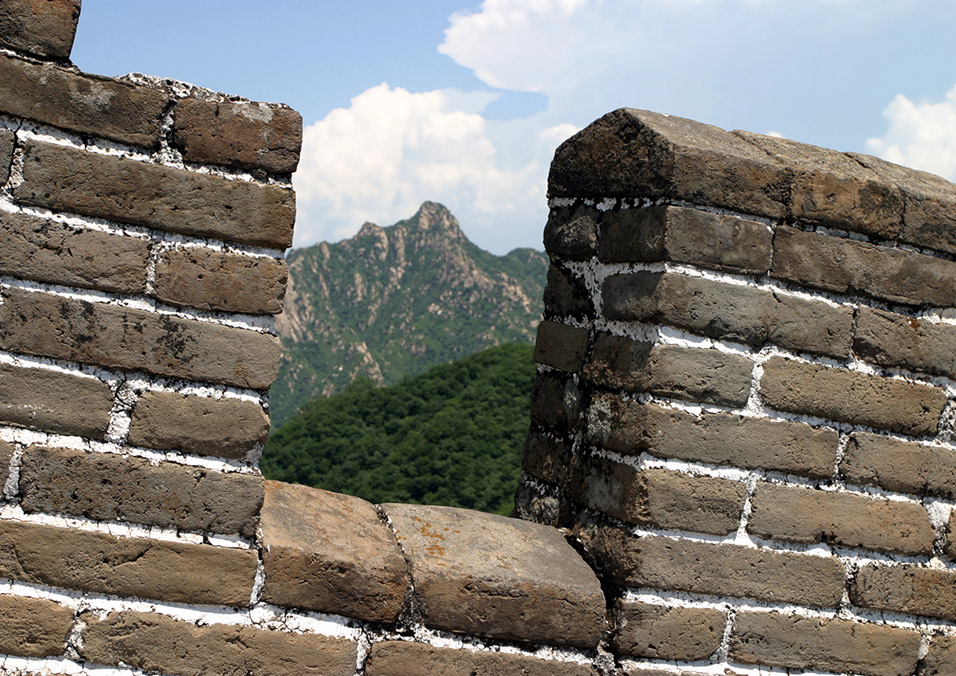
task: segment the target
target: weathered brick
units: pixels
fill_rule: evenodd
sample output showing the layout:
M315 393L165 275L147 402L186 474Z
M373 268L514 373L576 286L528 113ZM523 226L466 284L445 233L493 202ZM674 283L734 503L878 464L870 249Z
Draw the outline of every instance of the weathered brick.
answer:
M952 673L956 663L956 639L951 635L936 635L929 639L926 655L920 661L917 672L918 676L945 676Z
M747 664L756 664L828 672L848 672L873 676L896 676L913 673L918 659L921 639L919 632L885 625L864 623L834 618L809 617L771 612L745 612L737 612L729 655L732 660Z
M626 401L615 395L598 395L594 399L588 413L588 438L590 442L611 450L636 455L643 451L660 458L669 458L751 469L765 469L818 478L826 478L832 475L839 436L838 431L827 428L813 428L807 424L718 413L692 414L651 404L643 404L633 399Z
M554 495L550 493L543 494L535 488L524 483L528 478L528 474L523 474L516 489L514 507L511 513L511 517L556 527L560 527L564 504Z
M0 599L0 654L28 657L44 657L60 655L65 652L67 638L73 625L74 613L72 609L44 599L2 595Z
M132 411L128 442L134 445L163 450L173 450L189 453L236 459L246 459L253 448L264 445L269 433L269 417L257 402L230 398L217 399L171 392L149 391L140 396Z
M263 480L260 475L222 472L171 463L154 464L146 459L107 453L91 453L70 449L33 446L23 454L20 471L20 488L23 511L73 515L101 521L122 521L181 530L242 535L254 539L263 497Z
M731 533L737 529L746 494L744 483L709 477L698 477L661 469L638 470L631 466L595 456L582 459L570 481L569 492L576 499L593 509L630 523L721 535Z
M556 529L519 520L449 507L387 504L382 506L404 550L415 586L415 598L426 626L498 639L592 648L596 646L605 625L605 600L597 578Z
M697 334L745 344L755 348L769 342L792 350L842 357L849 355L853 329L853 313L850 309L748 286L718 282L712 280L673 273L642 271L608 277L602 290L604 313L607 319L629 321L634 320L675 326Z
M753 510L748 526L749 531L760 537L804 543L826 542L851 547L856 547L908 554L928 554L932 552L935 533L925 508L921 504L873 498L852 494L829 492L760 482L757 486L752 502Z
M523 676L596 676L596 672L589 666L576 663L542 659L518 654L450 648L439 648L426 644L398 641L384 641L372 644L365 672L369 676L477 676L513 676L519 674Z
M791 170L775 161L765 152L731 133L713 126L678 117L639 110L622 108L606 115L566 141L556 150L549 177L548 197L639 197L679 199L698 204L716 206L765 217L780 218L786 216Z
M651 262L668 261L693 264L712 269L754 274L765 274L770 268L772 235L769 227L761 223L731 215L723 215L692 208L668 206L612 210L604 215L599 231L598 258L603 262Z
M21 117L81 134L95 135L128 144L150 148L158 146L164 112L168 99L165 93L158 90L134 85L114 79L84 74L53 64L37 64L0 53L0 112L16 117Z
M247 605L252 592L257 564L257 553L251 550L139 538L122 538L102 533L44 525L2 520L0 524L0 577L36 584L103 594L196 604Z
M527 435L523 456L523 470L534 477L553 485L561 485L564 481L566 472L571 462L572 449L569 441L555 435L547 435L537 431L533 430Z
M880 486L888 490L922 495L926 494L949 499L956 499L956 453L946 448L908 442L876 434L857 432L850 437L840 468L841 476L850 483Z
M956 511L951 511L945 530L945 535L944 550L945 554L951 558L956 558Z
M94 378L70 375L65 373L39 368L22 368L6 364L0 364L0 422L49 432L71 434L89 438L102 439L108 427L113 396L109 386Z
M576 533L588 548L603 578L624 586L749 598L780 603L794 603L819 607L836 607L842 598L845 579L844 568L837 559L798 553L780 552L731 544L706 543L652 536L637 538L618 528L580 523L575 527Z
M278 248L290 247L295 214L294 193L281 187L223 178L135 160L105 155L39 142L29 142L24 149L24 182L14 190L16 198L23 203L192 235L221 238L240 243Z
M583 279L556 265L551 265L548 270L547 283L544 290L544 302L546 315L550 316L575 318L579 319L592 316L594 311L588 289Z
M112 612L101 617L91 612L82 616L86 623L79 652L83 659L94 664L130 666L137 670L196 676L211 674L269 674L273 676L298 676L306 674L317 676L350 676L354 675L357 647L356 641L305 633L290 633L282 631L267 631L245 626L214 624L200 626L153 613L131 612Z
M790 140L746 132L738 131L734 133L770 154L775 160L791 169L793 178L790 184L789 204L791 217L800 221L823 224L889 239L894 238L902 228L903 210L903 196L894 181L887 181L849 156L840 152Z
M708 608L672 607L650 604L633 600L620 600L615 603L613 614L614 632L610 643L615 655L670 660L687 661L704 660L714 654L720 646L726 623L726 614L723 610Z
M9 474L10 464L14 450L13 446L4 441L0 440L0 485L4 485Z
M850 599L854 604L864 607L942 618L948 620L956 620L956 573L950 570L931 569L914 565L894 565L890 566L869 565L861 567L850 587Z
M40 281L128 294L140 294L146 289L146 269L149 252L149 241L142 238L117 235L99 231L77 228L60 222L44 219L21 213L0 212L0 274Z
M69 59L80 13L80 0L8 0L0 6L0 45L11 49L28 53L35 56L65 60Z
M157 259L154 295L159 299L173 305L194 307L205 310L215 310L253 314L275 314L281 311L288 273L285 261L269 257L256 257L204 248L191 247L166 251Z
M139 370L157 374L259 389L267 388L274 380L278 370L279 340L270 334L142 310L17 289L7 289L0 312L0 342L5 348L30 354L118 368Z
M187 98L178 102L174 113L173 144L182 151L185 161L216 164L252 169L263 169L273 173L286 174L294 172L298 162L302 139L302 118L297 112L283 105L240 101L211 102Z
M914 435L934 435L946 400L945 392L935 387L841 369L803 363L776 357L765 363L761 386L761 394L766 404L773 409L813 415L841 422L851 422Z
M544 248L550 255L566 260L588 260L596 254L598 224L602 213L592 206L579 205L574 207L558 207L551 209L544 233Z
M538 325L534 352L535 361L564 371L574 373L579 371L583 365L587 352L589 333L588 329L575 327L549 321L543 321Z
M13 157L14 143L15 136L12 131L4 129L0 129L0 185L5 184L8 179Z
M956 262L914 252L884 247L854 240L780 226L775 234L772 276L807 286L844 294L858 294L880 300L916 306L952 307L956 298Z
M934 323L876 309L860 307L857 314L853 349L855 353L867 361L885 366L906 368L915 371L950 377L956 374L956 326Z
M585 366L585 375L595 384L613 389L623 389L631 392L644 391L667 397L739 407L745 404L749 396L753 363L744 357L709 349L700 349L635 341L621 336L599 333L595 337L589 362Z
M393 623L400 612L409 582L405 561L393 534L380 518L373 505L358 498L303 486L268 481L262 515L262 539L265 580L262 600L284 607L299 607L377 622Z
M530 417L532 421L543 426L561 429L572 427L577 420L581 412L581 392L570 376L557 373L539 373L536 377L532 394Z

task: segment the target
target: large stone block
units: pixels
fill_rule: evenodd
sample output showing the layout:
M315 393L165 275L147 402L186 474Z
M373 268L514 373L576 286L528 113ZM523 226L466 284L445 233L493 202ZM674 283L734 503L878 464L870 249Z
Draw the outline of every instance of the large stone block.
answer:
M551 372L537 374L532 394L530 417L532 422L545 426L560 429L573 427L581 414L582 394L570 375Z
M372 644L365 672L369 676L478 676L578 676L597 676L591 666L575 663L541 659L518 654L450 648L439 648L425 644L400 641L383 641Z
M544 232L544 245L547 253L559 259L575 261L587 260L596 254L598 225L602 213L592 206L579 205L574 207L562 207L551 210Z
M589 330L549 321L542 321L537 328L534 356L535 361L567 372L574 373L578 372L583 365L587 354Z
M863 607L940 618L950 621L956 620L956 573L951 570L934 569L911 565L865 565L859 570L850 588L850 598L853 603Z
M712 656L721 645L726 622L726 613L720 609L689 607L671 607L624 599L616 602L613 613L614 627L611 644L616 655L678 661L689 661L704 660Z
M850 436L840 468L840 475L850 483L879 486L888 490L921 495L930 495L952 500L956 497L956 455L948 448L908 442L876 434L857 432Z
M917 673L920 676L943 676L951 673L956 663L956 639L951 635L936 635L929 638L926 654L920 661Z
M552 264L548 269L547 283L544 290L544 302L546 315L560 318L567 317L578 319L593 316L594 310L589 291L583 279L562 267Z
M65 653L67 638L73 625L74 613L72 609L49 600L6 595L0 595L0 654L28 657L48 657Z
M12 131L4 129L0 129L0 185L5 184L8 179L13 157L14 143L15 136Z
M36 56L64 60L69 59L74 39L81 6L80 0L5 0L0 7L0 45Z
M865 360L884 366L905 368L913 371L949 377L956 375L956 326L935 323L881 310L861 306L857 312L853 351Z

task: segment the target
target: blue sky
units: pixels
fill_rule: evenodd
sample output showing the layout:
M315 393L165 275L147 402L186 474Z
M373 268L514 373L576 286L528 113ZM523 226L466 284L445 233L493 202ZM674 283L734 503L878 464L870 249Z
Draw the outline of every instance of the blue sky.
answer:
M350 237L366 219L384 225L409 216L424 199L443 202L456 214L469 238L498 254L519 246L539 247L547 210L545 193L548 163L558 142L603 114L621 106L644 108L845 150L867 152L956 179L956 2L945 0L419 0L85 0L72 59L83 70L109 75L138 72L174 78L253 99L285 102L303 113L305 131L302 161L294 179L299 199L296 246Z

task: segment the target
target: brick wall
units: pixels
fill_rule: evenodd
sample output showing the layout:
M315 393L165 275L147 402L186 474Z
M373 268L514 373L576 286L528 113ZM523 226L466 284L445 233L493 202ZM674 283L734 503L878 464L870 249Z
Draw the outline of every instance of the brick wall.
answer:
M879 675L952 673L956 668L956 563L950 534L956 485L956 187L939 178L877 160L637 110L619 110L598 120L558 149L550 174L551 211L544 240L552 261L536 348L539 369L517 511L524 517L570 529L605 583L611 611L610 648L626 674L771 670Z

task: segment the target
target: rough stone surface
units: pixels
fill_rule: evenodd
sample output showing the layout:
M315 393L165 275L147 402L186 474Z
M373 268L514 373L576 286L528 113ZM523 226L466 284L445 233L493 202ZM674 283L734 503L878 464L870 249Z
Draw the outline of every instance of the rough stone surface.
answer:
M767 406L779 410L814 415L841 422L851 422L914 435L931 435L936 433L941 413L946 403L945 392L935 387L841 369L803 363L776 357L765 363L760 391Z
M857 294L880 300L916 306L952 307L956 301L956 262L910 251L888 248L854 240L803 231L785 226L779 226L775 233L772 276L807 286L843 294Z
M109 386L98 380L39 368L22 368L6 364L0 364L0 422L49 432L71 434L94 439L102 439L108 427L113 397Z
M586 665L541 659L524 655L450 648L437 648L430 645L400 641L383 641L372 645L365 673L370 676L596 676L596 672Z
M640 271L635 273L616 275L607 278L602 289L604 314L610 320L639 321L675 326L699 335L740 343L756 348L769 343L793 350L843 358L849 356L853 325L853 310L757 288L673 273Z
M123 143L150 148L158 146L163 116L168 99L164 93L154 89L138 86L108 78L83 74L52 64L39 64L0 54L0 112L11 116L24 118L84 135L91 134Z
M863 607L941 618L952 621L956 619L956 574L951 570L939 570L910 565L886 566L868 565L861 568L850 587L850 598L853 603Z
M605 601L599 582L590 568L583 562L558 531L547 526L457 508L390 504L383 506L408 559L415 588L415 601L427 627L499 639L590 648L596 646L605 625Z
M601 218L601 212L590 206L579 205L574 207L564 207L551 210L544 232L544 248L550 255L567 260L587 260L596 254L598 224Z
M0 485L4 484L9 474L10 464L13 454L14 448L7 442L0 440Z
M128 440L131 444L156 449L237 459L246 459L250 451L265 444L269 433L269 416L258 403L234 398L216 399L172 392L150 391L140 396L133 409Z
M9 596L0 596L0 654L28 657L45 657L63 654L66 646L66 641L72 627L74 613L72 609L44 599Z
M303 486L268 481L262 515L262 537L265 578L262 600L284 607L299 607L377 622L392 623L398 618L409 582L405 562L394 536L371 504L358 498Z
M127 294L140 294L146 289L146 267L149 254L149 241L142 238L115 235L100 231L83 229L21 213L0 212L0 274L39 281Z
M24 511L72 515L99 521L122 521L181 530L241 535L254 539L263 497L263 478L255 474L228 473L171 463L154 464L145 459L108 453L89 453L71 449L34 446L26 450L22 458L19 483Z
M917 662L921 638L918 632L885 625L855 622L841 619L808 617L771 612L738 612L735 619L735 630L731 640L730 658L745 663L829 672L849 672L874 676L896 676L913 673Z
M249 627L215 624L199 626L153 613L127 612L113 612L101 617L89 612L82 617L87 622L80 651L82 659L96 664L129 666L144 671L196 676L262 674L273 676L354 676L357 647L355 641L306 633L297 634L280 631L265 631Z
M557 317L568 317L579 319L592 316L594 312L590 296L583 279L556 265L551 265L548 271L547 282L544 292L545 315Z
M174 115L173 144L181 150L186 161L224 165L250 169L263 169L271 173L286 174L296 171L302 139L302 118L296 111L281 105L250 102L208 102L195 99L184 99L177 103Z
M857 315L854 338L854 352L864 360L884 366L899 367L919 372L950 377L956 375L956 326L934 323L876 309L861 307Z
M588 413L588 439L593 443L614 451L636 455L643 451L653 456L750 469L765 469L818 478L829 478L832 474L839 436L836 430L786 421L768 420L722 413L702 413L698 415L632 400L624 401L618 395L595 396Z
M253 314L275 314L281 311L288 273L284 260L267 257L256 257L195 247L165 251L156 261L155 297L173 305L195 307L200 309Z
M597 334L594 340L590 359L583 372L591 381L600 386L632 392L642 391L673 398L737 407L743 406L748 399L753 365L751 361L743 357L712 350L646 343L611 334Z
M769 227L762 223L730 215L723 215L693 208L669 206L614 210L606 213L602 220L599 233L598 258L605 263L628 262L651 262L668 261L693 264L712 269L751 274L765 274L770 268L772 235Z
M532 422L557 429L564 429L573 426L581 412L581 392L570 376L556 373L539 373L536 377L533 391L530 414Z
M798 487L776 485L762 482L757 485L752 501L753 509L748 525L748 531L760 537L803 543L823 542L846 546L917 555L932 553L935 533L926 510L921 504L872 498L852 494L829 492Z
M294 192L280 187L228 179L135 160L102 155L40 142L29 142L24 149L24 182L14 190L16 199L28 204L191 235L220 238L245 244L282 248L290 247L295 213Z
M38 57L47 57L64 60L69 59L80 13L80 0L16 0L4 2L0 7L0 45L13 50L22 51Z
M257 563L256 551L252 550L137 538L119 538L103 533L3 520L0 524L0 577L36 584L117 596L135 597L182 603L247 606L252 592Z
M956 660L956 639L952 636L939 635L930 637L926 654L920 661L917 673L920 676L944 676L952 673Z
M839 470L844 479L850 483L879 486L888 490L923 495L929 495L950 499L956 498L956 453L947 448L907 442L885 436L868 433L856 432L850 438Z
M9 178L9 174L12 163L15 136L12 131L4 129L0 129L0 185L5 184Z
M613 615L615 628L611 643L615 654L656 659L688 661L703 660L714 654L720 646L726 623L726 613L720 609L702 608L670 607L631 600L617 601Z
M534 477L553 485L559 485L563 483L566 476L567 468L571 465L572 448L570 442L560 437L548 435L532 430L526 440L523 457L523 470Z
M0 344L13 351L115 368L139 370L154 374L261 389L267 388L274 380L278 370L279 344L277 337L264 333L136 309L17 289L8 289L4 294L4 302L0 310Z
M538 325L534 352L534 358L537 363L544 364L571 373L578 372L583 365L586 358L589 334L588 329L575 327L549 321L543 321Z

